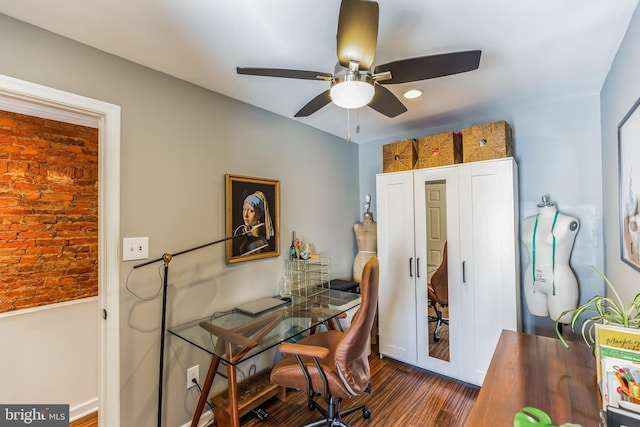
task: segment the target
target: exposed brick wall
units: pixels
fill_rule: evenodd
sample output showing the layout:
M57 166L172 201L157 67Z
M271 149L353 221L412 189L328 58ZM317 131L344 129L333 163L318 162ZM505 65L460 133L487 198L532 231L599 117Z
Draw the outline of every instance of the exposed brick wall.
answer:
M98 129L91 128L8 112L0 111L0 312L4 312L93 296L98 294Z

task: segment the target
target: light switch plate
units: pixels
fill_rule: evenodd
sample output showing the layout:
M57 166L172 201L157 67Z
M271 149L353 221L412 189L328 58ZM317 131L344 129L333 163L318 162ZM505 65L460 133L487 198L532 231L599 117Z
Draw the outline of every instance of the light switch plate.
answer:
M132 238L123 238L123 261L139 260L148 259L149 247L149 241L148 237L136 237Z

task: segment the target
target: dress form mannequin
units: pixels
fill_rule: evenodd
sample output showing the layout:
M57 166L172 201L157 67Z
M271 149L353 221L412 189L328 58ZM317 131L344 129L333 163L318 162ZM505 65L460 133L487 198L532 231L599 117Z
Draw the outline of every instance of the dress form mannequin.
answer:
M360 283L362 273L364 266L368 260L376 256L377 250L377 226L369 209L370 207L370 195L367 195L365 199L365 207L366 211L362 222L354 225L354 229L358 250L354 261L353 272L355 282Z
M574 241L579 228L579 222L576 218L558 213L555 205L549 202L548 196L543 196L543 202L538 205L538 214L527 218L523 221L522 236L523 242L527 248L530 258L530 262L526 269L524 279L524 288L525 298L531 314L544 317L549 315L552 320L556 321L564 311L577 308L579 296L579 292L577 280L569 264L570 257ZM569 323L571 312L558 321L560 323Z

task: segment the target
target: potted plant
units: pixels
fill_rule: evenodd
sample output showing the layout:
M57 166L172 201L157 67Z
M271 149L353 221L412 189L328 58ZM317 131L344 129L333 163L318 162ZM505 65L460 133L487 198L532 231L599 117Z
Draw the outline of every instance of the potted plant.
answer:
M625 327L636 328L640 326L640 293L625 307L615 288L603 272L595 266L591 267L602 277L613 293L614 298L597 295L575 309L567 310L560 315L558 320L565 316L565 314L573 312L570 323L571 330L575 330L575 325L579 317L584 313L588 317L584 319L581 328L581 335L586 344L591 348L595 343L594 331L596 323L615 324ZM557 319L555 326L558 337L565 346L569 347L560 330Z

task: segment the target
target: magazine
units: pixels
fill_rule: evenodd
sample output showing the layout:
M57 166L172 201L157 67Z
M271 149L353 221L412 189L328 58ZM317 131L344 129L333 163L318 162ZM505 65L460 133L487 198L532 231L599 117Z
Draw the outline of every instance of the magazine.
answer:
M595 331L596 341L595 355L596 353L598 382L602 396L603 408L607 411L607 407L622 408L640 413L640 330L608 325L602 325L598 324Z

